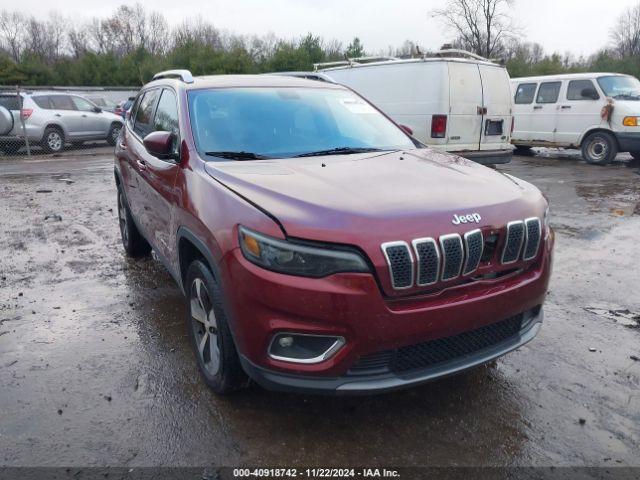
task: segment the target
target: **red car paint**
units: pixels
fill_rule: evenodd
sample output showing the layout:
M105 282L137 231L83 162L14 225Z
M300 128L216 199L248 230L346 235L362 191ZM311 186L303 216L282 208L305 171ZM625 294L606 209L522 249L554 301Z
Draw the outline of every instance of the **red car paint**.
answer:
M505 226L509 221L544 216L547 202L534 186L464 159L425 148L406 151L276 160L207 162L197 152L189 119L187 94L188 90L250 86L263 88L278 87L345 88L301 79L261 76L230 76L197 78L194 83L166 79L152 82L141 89L167 88L175 92L179 106L180 158L176 163L151 156L128 120L116 148L115 174L139 228L179 284L184 280L185 266L180 257L181 233L187 231L206 251L208 261L221 282L235 342L241 356L256 367L267 371L321 378L341 377L361 356L480 328L543 304L551 271L553 235L545 226L539 250L534 260L501 266L497 258L503 247ZM412 239L467 232L480 227L485 237L494 233L500 235L493 259L481 264L477 273L508 272L503 276L473 280L461 278L429 287L394 291L381 243L400 240L411 244ZM341 273L318 279L285 275L266 270L247 261L239 247L238 226L280 239L299 239L351 246L362 252L373 267L373 273ZM280 331L344 336L347 344L332 357L318 364L299 364L271 359L266 351L275 333ZM453 224L454 215L480 214L481 224Z

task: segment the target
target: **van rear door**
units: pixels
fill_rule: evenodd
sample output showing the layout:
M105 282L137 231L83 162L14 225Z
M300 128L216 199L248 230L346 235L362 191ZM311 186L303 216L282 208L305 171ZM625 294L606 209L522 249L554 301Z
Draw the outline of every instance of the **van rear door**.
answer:
M480 142L480 150L499 150L510 149L510 138L512 115L510 84L509 77L504 67L478 64L482 83L483 101L483 114Z
M447 129L448 143L448 151L478 151L480 147L482 122L482 111L483 105L482 82L479 69L477 63L448 61L450 93L450 110Z

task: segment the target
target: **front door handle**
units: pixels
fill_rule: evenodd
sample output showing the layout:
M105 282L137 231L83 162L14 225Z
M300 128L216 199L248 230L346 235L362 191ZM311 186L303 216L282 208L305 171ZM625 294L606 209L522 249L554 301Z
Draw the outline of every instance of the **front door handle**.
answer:
M58 113L57 113L53 116L58 117L62 117L62 115Z
M82 116L83 118L87 118L87 114L83 114Z
M562 108L561 109L565 110L573 108L572 107L568 105L564 105L560 107Z
M533 106L534 110L539 110L543 108L542 106L534 106L534 108Z
M146 170L147 166L147 162L145 160L141 159L138 159L136 160L138 165L141 170Z

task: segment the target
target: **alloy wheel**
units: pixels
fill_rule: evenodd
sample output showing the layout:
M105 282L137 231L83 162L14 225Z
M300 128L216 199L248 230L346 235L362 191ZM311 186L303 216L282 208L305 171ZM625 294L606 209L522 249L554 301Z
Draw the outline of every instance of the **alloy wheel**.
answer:
M57 132L55 131L51 131L47 136L47 144L49 148L53 151L58 151L62 149L62 139L61 135Z
M190 294L190 303L191 325L193 332L197 349L197 353L205 369L210 375L215 376L218 372L220 368L220 351L218 341L218 329L217 322L212 302L204 282L199 277L192 282Z

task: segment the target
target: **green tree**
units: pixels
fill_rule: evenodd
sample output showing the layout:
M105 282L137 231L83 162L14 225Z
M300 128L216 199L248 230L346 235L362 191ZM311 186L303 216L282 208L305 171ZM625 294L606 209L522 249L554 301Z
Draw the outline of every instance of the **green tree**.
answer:
M364 48L359 38L355 37L351 43L347 47L345 54L348 58L352 58L361 57L365 55Z

